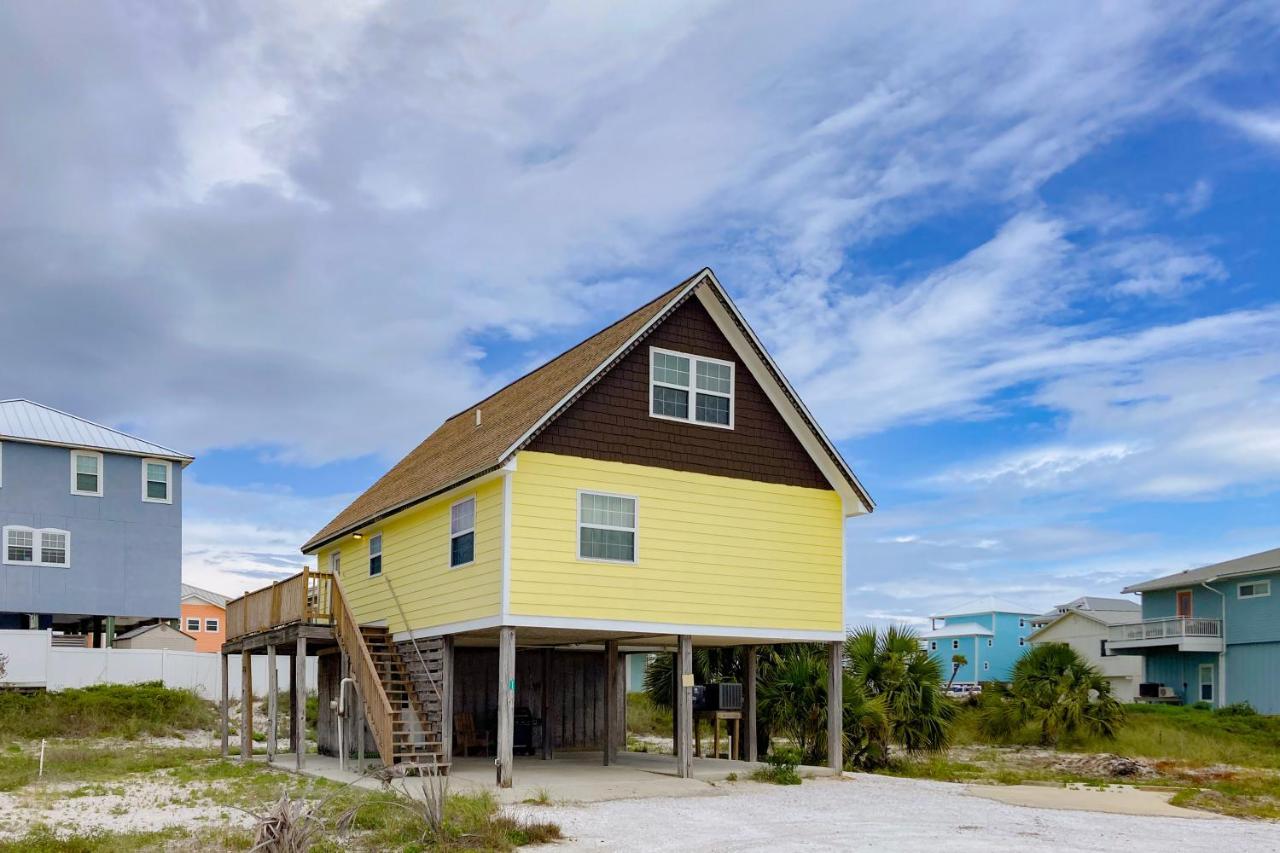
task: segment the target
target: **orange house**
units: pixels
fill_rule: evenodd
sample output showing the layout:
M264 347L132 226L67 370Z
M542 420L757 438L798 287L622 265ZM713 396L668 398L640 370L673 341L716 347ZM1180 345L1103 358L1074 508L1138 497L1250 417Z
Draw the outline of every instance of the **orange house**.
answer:
M225 613L227 598L213 592L189 585L182 583L181 616L179 628L196 639L195 650L199 652L219 652L224 641L226 624Z

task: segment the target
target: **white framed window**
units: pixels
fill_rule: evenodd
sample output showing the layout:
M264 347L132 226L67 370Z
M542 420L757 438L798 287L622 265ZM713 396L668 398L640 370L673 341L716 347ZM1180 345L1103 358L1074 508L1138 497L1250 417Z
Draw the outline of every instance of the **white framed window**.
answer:
M1199 700L1206 702L1214 702L1214 668L1213 664L1200 664L1198 668L1199 682Z
M380 532L370 536L369 541L369 576L379 576L382 571L382 535Z
M958 650L960 646L959 641L960 640L952 640L952 649L954 650Z
M333 550L329 556L329 567L330 573L336 576L340 574L341 562L341 555L339 550Z
M1019 639L1019 646L1025 646L1025 638L1021 637Z
M734 388L735 366L732 362L650 347L650 415L655 417L729 429L734 427Z
M475 531L476 497L472 496L458 501L450 506L450 567L454 568L470 564L475 560Z
M1019 622L1019 628L1025 628L1026 626L1026 620L1020 617Z
M70 454L71 468L70 488L73 495L102 497L103 492L102 484L103 474L103 455L95 451L72 450Z
M219 629L219 619L205 619L204 630L207 632L216 633Z
M990 669L990 662L988 661L984 661L983 664L983 670L985 671L989 671Z
M637 497L594 492L578 491L578 556L581 560L627 563L634 564L637 559Z
M993 646L993 639L988 638L987 643L988 648L992 648Z
M68 531L54 528L39 529L16 525L3 527L3 562L7 564L65 568L70 566L70 535Z
M172 463L166 460L152 459L143 459L141 467L142 471L142 500L146 502L163 503L168 504L172 503L171 488Z
M932 651L936 651L938 647L937 645L937 641L930 641L930 650Z
M1271 592L1271 584L1270 580L1260 580L1244 583L1240 583L1237 588L1238 599L1246 599L1266 597L1270 596Z
M189 633L193 633L200 632L201 622L198 617L194 617L185 619L186 625L186 631Z

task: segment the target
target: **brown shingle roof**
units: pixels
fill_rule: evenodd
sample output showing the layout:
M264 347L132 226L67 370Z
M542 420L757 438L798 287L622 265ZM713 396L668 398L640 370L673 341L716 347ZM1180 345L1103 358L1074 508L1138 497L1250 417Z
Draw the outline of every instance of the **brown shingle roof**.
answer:
M448 420L318 532L301 548L306 553L353 529L433 495L500 465L507 450L533 428L544 415L654 318L675 307L687 286L706 275L705 269L625 317ZM474 412L477 408L482 411L481 424L476 426Z

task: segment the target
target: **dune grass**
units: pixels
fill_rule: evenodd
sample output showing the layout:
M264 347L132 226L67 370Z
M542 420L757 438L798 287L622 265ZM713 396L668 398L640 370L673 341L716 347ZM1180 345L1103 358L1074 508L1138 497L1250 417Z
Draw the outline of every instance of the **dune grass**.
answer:
M189 691L169 689L157 681L134 685L101 685L55 692L24 693L0 691L0 741L19 739L113 737L134 738L145 735L163 736L186 730L211 728L216 722L214 704Z
M639 692L627 693L627 728L630 733L645 735L670 736L672 732L672 710L656 705L646 694Z

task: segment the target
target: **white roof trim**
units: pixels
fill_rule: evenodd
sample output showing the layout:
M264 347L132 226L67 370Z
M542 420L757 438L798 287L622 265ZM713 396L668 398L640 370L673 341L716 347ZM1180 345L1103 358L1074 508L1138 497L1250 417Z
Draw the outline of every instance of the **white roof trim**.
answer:
M193 457L111 427L27 399L15 398L0 401L0 440L42 445L86 449L142 457L165 459L185 465L193 461Z

